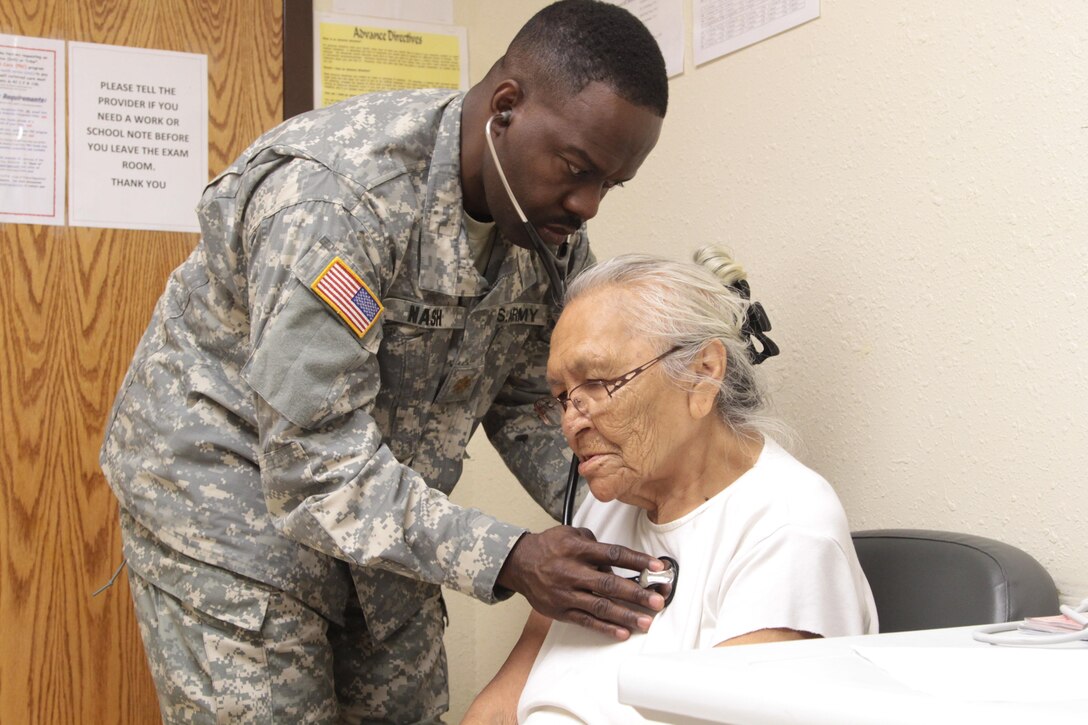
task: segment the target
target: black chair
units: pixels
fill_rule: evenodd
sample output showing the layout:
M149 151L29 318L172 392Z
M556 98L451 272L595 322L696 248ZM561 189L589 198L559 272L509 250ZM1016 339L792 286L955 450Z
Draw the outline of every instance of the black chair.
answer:
M882 633L1017 621L1026 617L1057 614L1059 605L1057 591L1052 577L1034 558L1016 547L993 539L963 533L909 529L886 529L854 532L852 536L859 560L873 592Z

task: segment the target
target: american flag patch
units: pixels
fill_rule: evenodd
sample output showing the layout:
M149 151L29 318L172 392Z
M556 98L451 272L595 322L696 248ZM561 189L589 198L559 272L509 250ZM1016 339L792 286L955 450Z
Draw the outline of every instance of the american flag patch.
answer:
M327 303L349 326L360 337L364 336L385 308L359 276L346 265L340 257L336 257L326 267L313 283L310 288Z

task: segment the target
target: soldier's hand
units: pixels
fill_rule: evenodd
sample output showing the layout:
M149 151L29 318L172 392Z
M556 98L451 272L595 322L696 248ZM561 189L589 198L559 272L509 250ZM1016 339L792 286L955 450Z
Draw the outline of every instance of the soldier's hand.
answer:
M664 608L664 598L659 594L611 572L611 567L639 571L648 568L658 572L665 567L658 559L622 546L597 542L590 530L559 526L538 534L526 533L516 544L501 569L497 583L505 588L521 593L536 611L553 619L574 623L621 640L625 639L634 631L647 631L652 621L652 614Z

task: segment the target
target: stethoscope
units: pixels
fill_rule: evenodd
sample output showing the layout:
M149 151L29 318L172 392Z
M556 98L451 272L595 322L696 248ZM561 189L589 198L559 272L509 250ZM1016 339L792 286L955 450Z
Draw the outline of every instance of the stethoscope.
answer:
M491 123L497 117L504 123L509 123L513 111L507 110L489 118L485 125L485 138L501 182L531 242L534 251L541 262L549 279L549 294L554 304L558 307L562 306L565 294L565 282L564 275L560 274L555 258L539 235L534 226L530 223L515 197L509 184L497 155L490 132Z
M675 594L679 573L679 564L673 557L659 555L658 559L666 564L666 568L658 573L645 568L637 576L627 577L644 588L654 587L658 593L664 597L666 607L670 604ZM576 455L572 455L564 499L562 523L567 526L572 525L574 506L579 476L578 472L579 460Z
M501 182L532 244L534 251L541 262L549 279L549 294L553 303L558 307L562 307L565 295L565 278L560 273L554 257L520 206L509 184L497 155L490 131L492 121L497 117L504 123L509 123L513 111L507 110L490 117L485 124L485 138ZM645 569L637 575L628 578L644 588L654 587L664 597L666 606L671 602L675 593L679 572L679 566L675 559L667 556L656 557L667 565L665 570L656 572ZM562 522L566 526L572 525L578 481L578 471L579 461L576 455L572 455L564 500Z
M996 645L1030 647L1057 645L1080 641L1088 642L1088 599L1083 599L1076 608L1066 605L1060 605L1060 612L1082 626L1080 630L1063 633L1035 633L1022 629L1024 622L999 623L978 628L973 633L974 640Z

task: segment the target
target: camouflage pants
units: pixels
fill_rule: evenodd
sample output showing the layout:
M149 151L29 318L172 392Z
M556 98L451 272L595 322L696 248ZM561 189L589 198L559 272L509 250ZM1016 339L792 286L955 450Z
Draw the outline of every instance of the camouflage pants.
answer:
M444 608L440 596L426 602L414 618L380 644L372 641L354 597L343 627L333 624L288 594L273 592L260 631L251 631L215 618L186 604L130 570L129 575L137 617L165 723L438 723L448 707L445 652L442 645Z

